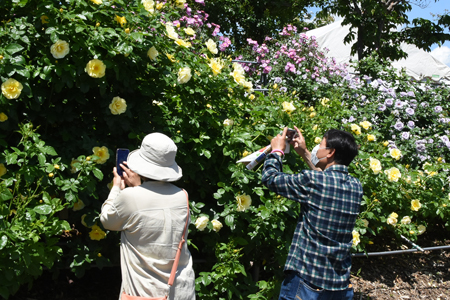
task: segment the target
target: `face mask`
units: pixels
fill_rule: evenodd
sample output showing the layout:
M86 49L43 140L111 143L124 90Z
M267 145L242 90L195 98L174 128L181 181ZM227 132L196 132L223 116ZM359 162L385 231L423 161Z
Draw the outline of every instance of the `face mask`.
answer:
M320 148L320 145L316 145L313 149L311 153L311 161L314 166L316 166L319 161L326 158L326 156L322 158L319 159L317 156L317 153L319 149L328 149L328 147L322 148Z

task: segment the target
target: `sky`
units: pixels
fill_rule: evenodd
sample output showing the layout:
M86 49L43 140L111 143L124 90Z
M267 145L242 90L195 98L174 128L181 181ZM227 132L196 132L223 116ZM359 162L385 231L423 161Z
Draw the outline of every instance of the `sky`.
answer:
M440 0L436 3L435 0L428 0L429 4L426 8L422 8L416 5L412 4L412 10L408 14L408 18L411 22L415 18L421 17L425 19L434 20L430 13L439 14L443 14L445 10L450 11L450 0ZM436 44L431 47L431 53L436 59L449 66L450 66L450 43L448 40L440 47ZM310 11L315 12L320 9L312 7Z

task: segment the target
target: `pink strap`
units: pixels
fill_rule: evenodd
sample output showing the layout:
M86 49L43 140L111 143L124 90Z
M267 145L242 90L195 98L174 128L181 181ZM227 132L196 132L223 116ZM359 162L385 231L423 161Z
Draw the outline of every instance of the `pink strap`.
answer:
M168 284L170 286L172 286L174 282L181 254L182 247L185 242L185 235L188 225L189 217L190 213L188 196L187 192L183 189L186 195L187 201L187 216L185 225L181 240L179 243L176 255L174 262L169 279Z

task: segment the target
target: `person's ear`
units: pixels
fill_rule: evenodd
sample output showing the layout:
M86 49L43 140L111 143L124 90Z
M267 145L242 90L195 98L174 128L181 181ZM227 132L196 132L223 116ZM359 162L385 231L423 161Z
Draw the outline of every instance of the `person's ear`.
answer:
M327 155L328 158L332 158L333 156L333 159L335 154L335 150L336 149L332 148L330 153L328 154Z

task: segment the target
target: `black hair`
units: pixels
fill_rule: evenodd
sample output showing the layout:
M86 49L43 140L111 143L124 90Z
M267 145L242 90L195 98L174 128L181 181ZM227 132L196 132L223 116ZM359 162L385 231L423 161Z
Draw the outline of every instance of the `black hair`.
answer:
M335 163L348 166L352 161L358 154L358 146L356 143L354 136L350 133L345 131L334 129L330 129L323 135L326 140L326 147L335 149Z

